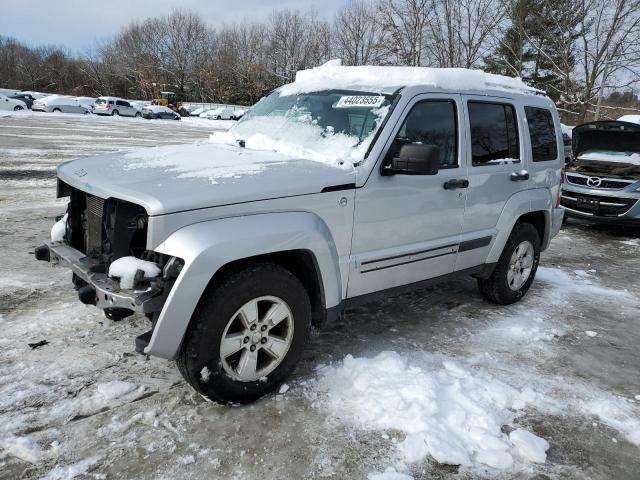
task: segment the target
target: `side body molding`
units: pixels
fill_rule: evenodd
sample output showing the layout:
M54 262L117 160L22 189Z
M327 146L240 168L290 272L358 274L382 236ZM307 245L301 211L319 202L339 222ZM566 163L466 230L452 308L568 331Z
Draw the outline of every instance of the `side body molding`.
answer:
M548 188L535 188L521 191L510 197L504 206L496 226L496 236L488 256L486 263L494 263L498 261L506 243L517 220L524 214L537 211L543 211L545 218L545 238L541 239L541 249L544 250L548 247L550 239L549 234L552 228L551 221L551 214L553 207L551 192Z
M283 212L247 215L208 221L187 226L174 233L156 248L157 252L184 259L185 264L164 305L156 324L149 344L145 349L146 354L169 359L176 356L196 305L212 277L221 267L230 262L253 256L290 250L307 250L313 254L320 272L326 309L338 305L341 301L342 290L338 256L335 244L327 225L315 214L303 212Z

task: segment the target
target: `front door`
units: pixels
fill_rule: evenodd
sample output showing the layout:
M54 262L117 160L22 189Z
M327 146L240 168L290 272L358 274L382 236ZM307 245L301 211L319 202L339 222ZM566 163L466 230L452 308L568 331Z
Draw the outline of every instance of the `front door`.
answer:
M420 281L452 272L455 264L466 199L467 166L463 159L467 152L460 135L463 118L460 95L421 95L406 107L403 118L389 142L382 165L377 165L365 185L356 191L351 265L347 296L354 297L372 292ZM422 144L436 146L440 159L440 169L436 175L412 175L400 174L386 175L384 165L399 154L401 147L407 144Z

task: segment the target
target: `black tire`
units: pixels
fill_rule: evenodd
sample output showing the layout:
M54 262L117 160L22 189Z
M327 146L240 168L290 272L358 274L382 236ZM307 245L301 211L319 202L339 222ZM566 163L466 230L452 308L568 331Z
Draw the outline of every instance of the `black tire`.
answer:
M113 110L111 115L114 116L119 116L119 112L116 108L116 110Z
M51 111L55 113L56 112L61 113L61 110L59 108L55 108Z
M291 372L299 360L310 335L311 319L311 308L308 295L300 280L287 270L274 264L263 263L245 268L228 275L206 291L192 318L177 358L177 365L185 380L197 391L210 399L223 403L249 403L276 389ZM280 364L272 371L256 381L242 381L232 378L223 367L220 355L220 344L228 322L241 307L251 300L262 296L274 296L284 301L292 312L293 336L288 350ZM204 379L202 373L205 366L208 370L208 375Z
M25 109L22 106L18 105L16 105L13 110L16 111L20 111Z
M485 298L490 301L497 304L506 305L514 303L520 300L528 291L534 279L538 267L540 255L540 239L537 229L529 223L524 222L516 224L505 246L498 262L491 276L485 279L481 278L478 279L478 284L480 291ZM517 290L510 288L507 275L510 268L510 260L516 249L521 243L529 240L533 247L533 263L531 271L527 280Z
M141 118L142 116L143 115L139 112L138 111L135 115L136 118Z

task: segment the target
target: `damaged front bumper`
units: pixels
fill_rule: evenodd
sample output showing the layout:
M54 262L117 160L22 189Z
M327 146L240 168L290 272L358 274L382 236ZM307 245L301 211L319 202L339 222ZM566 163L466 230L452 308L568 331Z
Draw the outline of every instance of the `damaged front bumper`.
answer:
M101 270L101 265L84 254L63 242L46 242L34 252L38 260L48 261L53 264L57 264L69 268L85 285L78 288L78 294L81 301L86 304L90 304L107 311L120 309L147 314L161 311L166 297L165 290L162 279L152 279L143 288L127 290L120 289L119 281L113 279Z

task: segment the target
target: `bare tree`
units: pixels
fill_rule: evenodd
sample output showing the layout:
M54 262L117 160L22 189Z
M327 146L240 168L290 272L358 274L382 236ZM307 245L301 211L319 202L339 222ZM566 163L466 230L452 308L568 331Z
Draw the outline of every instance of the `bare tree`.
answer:
M426 29L429 20L431 0L380 0L378 7L379 16L385 36L383 43L396 64L412 66L421 66L427 64L425 55L428 39Z
M583 0L581 7L584 12L583 28L579 41L580 52L579 69L583 87L579 118L582 122L592 109L595 120L599 118L604 92L614 78L623 79L622 83L627 85L639 82L640 50L640 0Z
M431 64L438 67L458 67L469 68L477 66L493 44L493 39L506 11L505 2L497 0L432 0L430 9L431 13L427 26L429 34L429 55L432 59Z
M372 3L361 0L355 0L345 6L336 13L333 26L334 48L335 54L347 65L383 64L387 53L383 47L383 31L381 23L377 16L377 12Z

